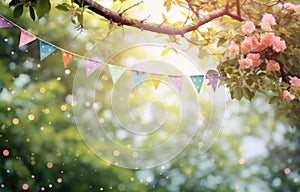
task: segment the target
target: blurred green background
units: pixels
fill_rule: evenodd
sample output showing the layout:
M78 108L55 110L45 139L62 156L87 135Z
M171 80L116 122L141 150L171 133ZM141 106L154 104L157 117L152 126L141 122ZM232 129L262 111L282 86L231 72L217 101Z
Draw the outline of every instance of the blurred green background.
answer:
M35 41L22 48L18 48L20 29L13 27L0 30L0 82L1 86L0 105L0 191L11 192L26 190L31 191L70 191L74 192L91 191L162 191L259 191L276 191L295 192L300 191L300 132L288 127L284 118L274 113L274 109L264 99L258 96L252 103L245 102L228 101L223 127L214 145L205 154L199 154L199 138L195 137L190 145L178 157L163 165L154 168L142 170L134 170L117 167L107 163L91 152L82 139L75 124L70 98L74 77L77 67L77 59L72 60L64 70L60 52L56 52L48 57L43 62L39 61L39 43ZM39 37L64 49L83 55L98 41L103 38L105 33L108 28L106 23L100 19L86 19L85 24L88 30L81 33L71 24L69 15L52 9L51 14L37 22L32 22L27 16L17 20L13 18L11 10L1 0L0 9L2 15ZM102 91L106 91L105 86Z

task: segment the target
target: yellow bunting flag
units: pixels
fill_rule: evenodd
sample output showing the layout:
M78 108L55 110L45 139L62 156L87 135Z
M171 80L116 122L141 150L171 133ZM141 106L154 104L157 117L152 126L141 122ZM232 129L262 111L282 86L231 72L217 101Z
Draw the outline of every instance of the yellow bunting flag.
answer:
M156 90L158 88L161 82L161 79L163 75L159 74L151 74L153 84Z

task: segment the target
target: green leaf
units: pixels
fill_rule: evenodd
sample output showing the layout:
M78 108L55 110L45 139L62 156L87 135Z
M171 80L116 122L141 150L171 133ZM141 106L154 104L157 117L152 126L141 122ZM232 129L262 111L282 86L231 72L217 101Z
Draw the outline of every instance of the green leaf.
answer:
M253 83L253 79L251 78L249 78L245 80L246 84L249 86L251 86Z
M170 50L170 48L168 47L166 48L162 51L161 56L165 56L167 53L168 55L168 53Z
M10 0L9 7L17 5L17 4L16 0L12 0L11 2Z
M33 8L33 7L30 6L29 8L30 12L30 15L33 21L35 20L35 12Z
M61 11L65 11L68 12L70 8L70 7L71 6L66 3L62 3L64 4L60 4L55 7L56 8Z
M39 19L45 15L46 14L48 14L51 8L51 5L49 0L38 0L36 6L36 12Z
M173 26L182 26L183 24L183 22L182 21L178 21L174 23Z
M166 6L166 10L169 11L170 11L171 7L171 0L165 0L164 5L165 8Z
M244 87L243 90L243 95L247 100L251 101L254 95L249 89L250 88Z
M240 101L242 99L243 95L243 89L241 88L235 88L233 91L233 97L238 100Z
M218 72L219 71L213 70L208 70L206 74L217 74Z
M207 55L206 51L200 48L198 52L198 58L201 58L199 59L206 57Z
M226 38L220 38L217 44L217 47L219 47L224 44L227 40Z
M78 14L77 17L79 22L83 27L83 14Z
M282 99L282 98L278 96L274 96L270 98L269 103L270 104L275 104L279 103Z
M14 17L17 18L21 16L23 12L23 4L18 4L15 8L13 14Z

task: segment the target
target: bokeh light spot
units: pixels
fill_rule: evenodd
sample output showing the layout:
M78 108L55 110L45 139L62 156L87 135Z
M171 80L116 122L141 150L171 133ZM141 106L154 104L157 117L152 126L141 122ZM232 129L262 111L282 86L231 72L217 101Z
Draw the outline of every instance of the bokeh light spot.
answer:
M105 123L103 122L105 121L103 117L101 117L100 119L99 117L99 122L101 123Z
M116 150L113 152L114 156L119 156L120 154L119 150Z
M57 183L62 183L62 178L57 178Z
M3 149L3 156L5 156L5 157L9 156L9 150L5 149L4 151Z
M47 164L47 168L51 169L52 167L53 169L53 163L49 162Z
M61 105L61 109L62 111L66 111L67 109L67 105Z
M241 165L245 164L245 160L241 158L240 160L239 158L239 164Z
M284 171L285 174L290 174L291 172L290 168L285 168Z
M29 189L29 185L25 183L25 184L22 185L22 189L24 190L28 190Z
M32 121L36 118L35 117L33 114L29 114L28 116L28 120Z
M18 118L14 118L12 121L14 125L18 125L19 123L19 119Z
M43 87L40 88L40 93L42 93L42 94L46 92L46 89Z

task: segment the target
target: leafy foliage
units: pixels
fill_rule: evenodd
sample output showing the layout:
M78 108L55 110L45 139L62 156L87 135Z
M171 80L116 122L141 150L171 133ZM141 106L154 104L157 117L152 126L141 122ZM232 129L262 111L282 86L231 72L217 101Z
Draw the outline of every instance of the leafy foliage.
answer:
M276 21L271 32L266 32L260 27L263 27L263 23L258 25L258 29L251 31L253 34L246 34L245 39L240 36L241 32L232 38L231 47L230 45L231 54L227 52L227 58L219 64L218 69L222 74L224 84L228 86L232 97L240 101L243 97L250 101L255 95L258 92L270 97L269 104L275 104L281 113L285 113L290 120L289 122L292 127L299 126L297 122L299 122L299 89L298 85L291 85L291 78L295 78L299 77L299 62L300 58L299 49L299 33L300 25L299 14L292 9L283 9L274 13L276 16ZM276 51L270 46L268 47L264 41L266 36L269 36L273 38L270 43L275 43L276 38L279 42L279 38L284 39L281 42L285 49L281 51ZM253 57L254 55L258 56L258 64L251 66L243 66L243 60ZM239 54L233 55L234 49L239 49L239 47L233 47L237 44L241 44L241 55ZM276 69L271 69L269 66L271 60L277 65ZM246 43L249 38L253 38L248 46ZM240 28L246 29L247 23ZM249 61L254 63L256 61L250 59ZM253 50L244 50L249 47Z
M14 11L13 13L14 17L18 18L19 17L23 14L24 7L29 9L32 20L35 20L36 17L34 16L37 15L39 19L40 18L49 13L51 9L51 5L50 0L27 0L23 1L19 0L11 0L9 4L10 7L14 7Z

